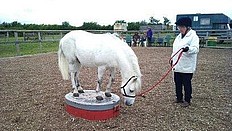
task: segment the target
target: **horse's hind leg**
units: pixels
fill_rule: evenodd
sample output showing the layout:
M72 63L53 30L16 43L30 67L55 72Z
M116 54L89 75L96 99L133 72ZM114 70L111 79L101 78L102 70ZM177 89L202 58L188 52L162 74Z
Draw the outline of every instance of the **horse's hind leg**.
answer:
M71 78L72 88L74 89L73 94L74 97L78 97L79 96L76 85L76 79L75 81L77 73L78 72L74 72L70 71ZM69 65L69 67L70 67L70 66Z
M83 89L80 84L79 80L79 76L81 67L81 65L78 59L77 64L77 74L75 78L76 82L75 81L76 85L77 89L78 89L78 93L84 93Z
M112 83L114 82L115 70L116 72L115 68L111 67L113 68L110 68L110 75L109 82L108 82L105 94L107 97L111 97L111 91Z
M81 66L81 65L77 59L73 60L69 60L69 69L71 77L72 88L74 89L73 94L73 96L77 97L80 95L77 93L83 93L83 90L80 85L79 80L79 74Z

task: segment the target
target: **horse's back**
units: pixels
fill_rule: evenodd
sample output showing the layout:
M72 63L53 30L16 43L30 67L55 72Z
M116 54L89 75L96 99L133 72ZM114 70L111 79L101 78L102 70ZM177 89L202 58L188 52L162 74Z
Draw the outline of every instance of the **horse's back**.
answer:
M61 39L61 43L63 43L71 39L75 41L77 40L75 39L77 39L89 36L90 35L92 34L85 31L79 30L74 30L76 31L72 31L68 33Z
M67 48L66 49L67 54L75 54L75 55L78 59L82 65L91 66L99 66L103 65L110 66L117 66L118 62L116 61L121 57L127 53L131 52L132 50L128 45L112 34L95 34L80 30L76 30L78 31L72 31L65 35L61 40L61 44L65 44L62 46Z

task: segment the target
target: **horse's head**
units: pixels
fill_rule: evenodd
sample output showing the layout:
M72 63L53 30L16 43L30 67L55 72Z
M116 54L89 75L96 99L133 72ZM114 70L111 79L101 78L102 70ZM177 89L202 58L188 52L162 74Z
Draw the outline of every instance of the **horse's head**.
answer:
M124 103L128 106L134 105L133 104L135 100L136 94L140 91L141 87L141 77L139 76L133 76L129 79L128 79L126 83L121 87L121 91L124 97Z

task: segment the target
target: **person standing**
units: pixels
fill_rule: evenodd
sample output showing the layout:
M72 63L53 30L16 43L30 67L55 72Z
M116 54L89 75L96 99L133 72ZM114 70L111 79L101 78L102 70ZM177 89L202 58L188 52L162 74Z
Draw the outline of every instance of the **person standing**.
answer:
M181 103L181 107L186 107L190 106L192 95L192 86L191 81L194 73L196 69L197 61L197 55L199 51L199 38L196 33L192 28L191 30L192 20L188 17L183 17L179 19L175 22L175 23L180 33L179 34L175 39L173 45L173 50L172 57L178 50L182 49L183 52L182 56L177 64L173 67L174 75L175 89L176 95L176 99L175 103ZM176 62L178 58L178 54L173 58L171 63L176 63ZM183 98L183 94L182 92L184 86L184 100Z
M149 27L147 31L147 33L146 38L147 36L147 41L148 47L151 47L153 34L152 29Z

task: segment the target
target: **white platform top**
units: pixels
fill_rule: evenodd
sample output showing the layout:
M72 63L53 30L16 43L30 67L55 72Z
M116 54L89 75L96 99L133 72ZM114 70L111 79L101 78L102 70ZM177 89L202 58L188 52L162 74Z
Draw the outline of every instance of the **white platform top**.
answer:
M84 93L80 93L79 96L80 97L73 97L73 93L69 93L65 95L66 103L69 105L74 107L83 109L88 110L105 110L114 108L119 103L120 99L120 97L118 95L111 93L112 96L111 97L107 97L105 96L105 92L101 92L103 91L97 93L95 90L84 90ZM97 100L96 97L98 96L102 96L103 98L103 100Z

